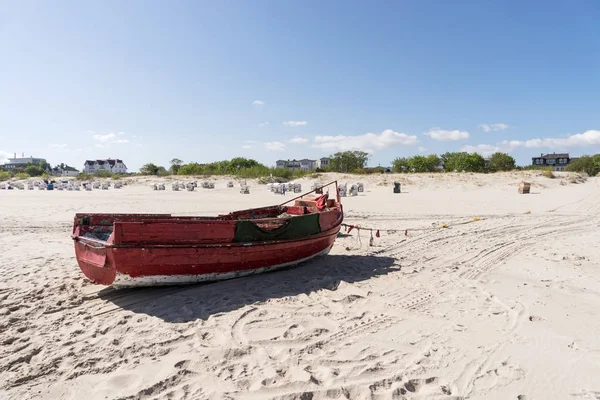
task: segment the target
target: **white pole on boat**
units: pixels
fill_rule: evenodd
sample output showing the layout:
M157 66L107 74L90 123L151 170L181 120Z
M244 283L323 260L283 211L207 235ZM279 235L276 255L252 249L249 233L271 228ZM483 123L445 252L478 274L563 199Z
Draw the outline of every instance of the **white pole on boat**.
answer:
M336 197L338 201L338 204L340 201L339 194L337 181L333 181L333 182L328 183L312 190L299 196L294 198L279 205L280 206L282 206L289 203L302 198L303 197L309 194L316 192L316 190L325 188L326 187L335 184L336 188Z

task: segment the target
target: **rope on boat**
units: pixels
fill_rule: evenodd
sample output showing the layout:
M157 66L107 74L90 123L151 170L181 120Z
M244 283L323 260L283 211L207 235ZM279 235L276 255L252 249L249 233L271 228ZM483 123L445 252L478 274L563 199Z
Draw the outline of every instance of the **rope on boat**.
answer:
M357 225L342 223L341 226L345 228L345 232L348 234L354 230L357 232L359 245L362 246L360 235L360 231L366 231L370 232L370 238L369 245L373 247L374 241L374 237L381 238L381 232L385 232L389 235L395 234L403 231L405 236L409 235L409 229L385 229L368 227ZM453 224L443 223L437 226L426 228L416 228L410 229L412 231L431 231L441 229L447 229L453 226L463 225L479 221L480 221L484 218L474 217L470 221L457 222Z

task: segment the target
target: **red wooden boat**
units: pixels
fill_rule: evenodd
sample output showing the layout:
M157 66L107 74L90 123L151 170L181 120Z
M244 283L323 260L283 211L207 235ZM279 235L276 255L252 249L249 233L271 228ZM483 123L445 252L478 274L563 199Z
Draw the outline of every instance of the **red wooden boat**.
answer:
M76 214L74 219L73 238L77 261L85 276L95 283L117 287L148 286L191 283L226 279L264 272L294 265L328 253L332 247L344 218L336 181L322 187L335 187L336 198L330 200L328 193L315 197L305 197L319 188L280 205L240 211L214 217L173 216L169 214Z

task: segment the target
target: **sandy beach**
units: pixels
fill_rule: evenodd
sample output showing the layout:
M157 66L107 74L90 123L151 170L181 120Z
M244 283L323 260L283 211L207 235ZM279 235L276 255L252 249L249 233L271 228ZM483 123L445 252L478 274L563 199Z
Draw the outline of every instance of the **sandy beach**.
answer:
M343 198L346 223L380 230L382 236L369 245L369 231L342 232L329 256L295 268L222 282L192 286L117 290L92 284L78 269L70 236L75 212L136 212L209 215L282 202L282 196L266 192L265 187L249 181L250 195L239 194L239 186L227 189L224 178L215 179L215 190L199 189L193 192L153 191L149 186L159 179L136 178L121 190L82 192L0 190L0 399L433 399L539 400L558 399L600 399L600 247L600 178L579 179L566 172L551 180L535 172L484 174L381 175L365 177L328 174L319 179L366 183L364 194ZM523 179L532 183L531 195L519 195L516 188ZM403 194L392 194L392 182L401 182ZM302 180L303 188L308 190L312 180Z

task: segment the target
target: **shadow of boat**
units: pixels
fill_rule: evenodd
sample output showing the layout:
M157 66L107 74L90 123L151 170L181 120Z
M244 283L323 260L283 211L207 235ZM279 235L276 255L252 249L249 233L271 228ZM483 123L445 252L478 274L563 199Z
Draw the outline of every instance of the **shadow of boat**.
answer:
M336 290L340 282L354 283L400 270L400 266L394 266L395 258L364 255L329 255L302 265L282 270L218 282L183 286L121 289L106 288L97 293L100 298L112 304L117 308L156 317L170 323L179 323L208 318L213 315L236 310L248 305L301 294L307 294L321 290Z

